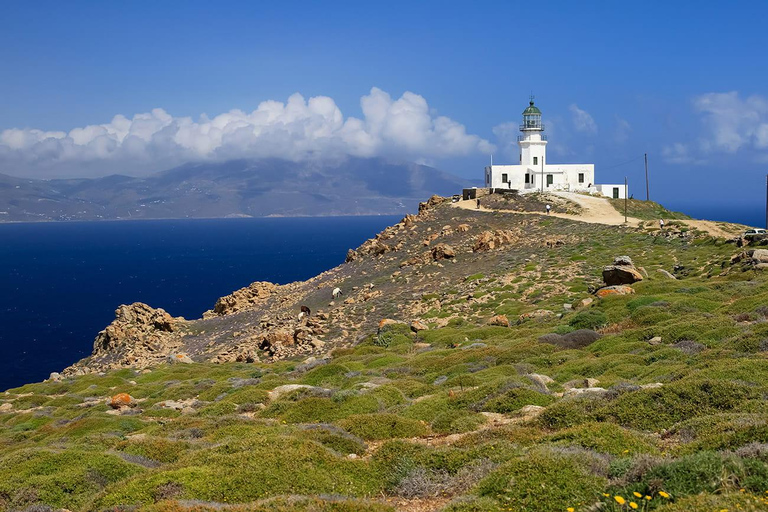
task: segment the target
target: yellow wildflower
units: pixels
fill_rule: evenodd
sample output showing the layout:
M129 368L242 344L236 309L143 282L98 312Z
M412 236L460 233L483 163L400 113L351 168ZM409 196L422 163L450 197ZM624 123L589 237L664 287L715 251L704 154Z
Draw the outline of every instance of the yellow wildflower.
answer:
M642 498L642 495L641 494L637 492L633 492L633 494L635 497Z
M618 496L614 496L615 501L619 504L622 505L624 505L626 501L623 497L616 495Z
M575 508L573 507L569 507L565 510L567 510L567 512L575 512Z
M603 496L606 497L610 497L610 494L606 493L603 493Z
M645 497L646 500L651 500L652 498L651 496L647 495Z
M633 502L630 502L629 505L632 509L638 509L638 507L637 503Z
M659 495L663 497L664 498L670 498L670 495L667 493L663 491L659 491Z

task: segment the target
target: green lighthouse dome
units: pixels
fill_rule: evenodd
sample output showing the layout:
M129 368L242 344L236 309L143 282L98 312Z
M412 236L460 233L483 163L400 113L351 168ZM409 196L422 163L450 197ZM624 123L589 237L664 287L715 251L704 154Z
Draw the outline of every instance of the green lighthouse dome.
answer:
M539 108L534 105L534 101L530 99L529 106L523 111L523 115L541 115L541 112Z

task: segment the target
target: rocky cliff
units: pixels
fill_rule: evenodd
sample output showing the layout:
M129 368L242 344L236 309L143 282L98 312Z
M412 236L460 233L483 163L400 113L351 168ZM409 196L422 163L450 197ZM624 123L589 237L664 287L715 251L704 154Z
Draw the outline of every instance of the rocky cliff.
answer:
M611 285L596 292L600 296L633 292L629 285L644 278L628 256L620 257L603 269L602 276L585 274L585 264L576 256L550 268L538 268L537 263L551 251L569 252L617 228L557 219L557 230L550 227L555 219L523 213L491 213L455 208L448 198L434 196L421 204L417 215L409 215L349 252L345 263L308 280L282 285L258 281L217 300L212 309L196 320L174 319L162 310L139 304L118 308L115 321L97 336L93 354L64 371L65 375L125 367L144 368L163 363L176 354L197 362L268 361L302 355L321 355L333 348L354 346L384 319L441 327L458 318L466 318L494 304L505 287L523 278L533 283L517 297L521 303L535 303L567 292L575 279L592 290ZM690 239L707 235L672 229L662 233L643 227L617 229L627 232ZM476 293L489 274L503 273L497 290ZM538 269L504 273L520 266ZM342 293L334 298L334 288Z

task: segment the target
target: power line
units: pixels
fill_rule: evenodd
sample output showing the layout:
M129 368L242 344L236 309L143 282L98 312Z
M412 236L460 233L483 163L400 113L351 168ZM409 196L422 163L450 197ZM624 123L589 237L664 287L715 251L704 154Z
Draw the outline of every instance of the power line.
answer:
M635 162L644 158L645 158L645 155L641 155L637 157L622 163L617 164L609 167L601 167L601 171L609 170L615 168Z

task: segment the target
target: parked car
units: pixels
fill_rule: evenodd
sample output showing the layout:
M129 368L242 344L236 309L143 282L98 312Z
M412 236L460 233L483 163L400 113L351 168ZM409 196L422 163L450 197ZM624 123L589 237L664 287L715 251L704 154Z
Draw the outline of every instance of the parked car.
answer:
M744 234L743 233L743 238L749 239L758 236L762 237L768 235L768 231L766 229L754 228L756 229L752 229L746 230Z

